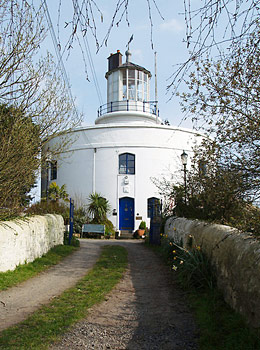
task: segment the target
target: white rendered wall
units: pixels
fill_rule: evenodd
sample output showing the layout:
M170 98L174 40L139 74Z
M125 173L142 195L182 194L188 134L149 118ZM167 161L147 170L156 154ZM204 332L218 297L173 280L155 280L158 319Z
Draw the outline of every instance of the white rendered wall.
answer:
M0 229L0 272L4 272L8 270L14 270L19 264L23 264L27 262L31 262L49 251L53 247L60 244L63 244L64 232L64 224L62 216L49 214L44 216L34 216L27 219L1 222Z
M189 155L189 161L192 155L192 148L196 143L200 143L203 138L190 130L161 125L136 124L132 123L124 124L102 124L76 130L72 135L76 136L75 141L71 148L71 152L67 152L58 163L58 175L56 181L60 186L66 184L67 190L70 196L75 199L79 199L82 204L87 202L88 196L93 192L98 192L109 200L112 209L116 209L118 215L109 217L115 227L119 228L119 199L123 197L130 197L135 199L135 217L137 213L149 224L147 217L147 199L151 197L159 197L158 191L151 178L159 178L173 176L180 180L183 176L180 156L184 149ZM124 185L124 175L119 175L119 169L118 158L121 153L130 153L135 154L135 175L128 175L129 185ZM135 220L135 229L139 227L140 220Z

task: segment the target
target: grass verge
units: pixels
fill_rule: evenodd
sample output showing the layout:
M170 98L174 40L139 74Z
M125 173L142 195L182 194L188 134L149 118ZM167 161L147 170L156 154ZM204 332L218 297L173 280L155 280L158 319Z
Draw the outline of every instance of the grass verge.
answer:
M188 299L194 314L196 323L199 328L199 350L260 350L260 331L252 328L248 327L244 318L225 303L221 294L217 290L212 291L208 290L200 291L192 289L188 291Z
M20 283L29 279L35 276L39 273L60 262L64 258L76 250L77 248L70 246L63 245L59 245L52 248L48 253L44 255L40 258L35 259L33 262L21 265L18 266L15 270L11 271L4 272L0 272L0 290L5 290Z
M210 289L208 280L213 280L208 273L208 262L201 259L195 259L198 254L198 250L195 251L194 260L193 256L185 261L185 256L181 256L174 246L168 242L168 246L164 245L160 246L147 246L152 248L163 260L172 269L173 277L177 279L179 286L183 289L194 315L195 321L199 329L199 350L260 350L260 329L251 329L246 323L245 319L226 304L221 294L213 284ZM200 274L198 270L199 268L204 276L204 271L207 270L207 277L202 284L203 279L200 279L199 283L194 283L193 278L197 279ZM191 250L188 255L194 254ZM205 263L206 266L200 266ZM184 274L188 275L185 278ZM192 274L192 280L190 277Z
M67 290L59 297L46 306L41 308L25 321L15 326L3 331L0 335L0 349L11 350L17 349L22 350L36 349L41 350L47 349L51 342L55 341L60 336L65 333L69 326L86 316L87 310L95 304L102 301L107 293L116 285L121 278L127 266L127 252L125 248L118 246L105 246L99 259L92 270L72 288Z

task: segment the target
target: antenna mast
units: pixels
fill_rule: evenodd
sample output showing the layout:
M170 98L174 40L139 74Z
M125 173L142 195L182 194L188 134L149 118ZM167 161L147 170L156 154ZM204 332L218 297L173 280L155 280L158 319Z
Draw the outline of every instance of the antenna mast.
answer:
M158 97L157 82L157 53L155 50L154 54L155 70L155 101L156 115L156 119L158 122Z

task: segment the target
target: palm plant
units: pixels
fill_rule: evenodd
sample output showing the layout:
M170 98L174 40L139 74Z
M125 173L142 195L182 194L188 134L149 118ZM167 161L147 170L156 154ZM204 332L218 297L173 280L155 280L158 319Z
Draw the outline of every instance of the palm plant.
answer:
M52 182L49 187L48 194L48 198L52 201L56 202L57 203L61 199L65 201L68 201L68 194L66 191L66 187L67 186L63 185L60 187L58 186L56 182Z
M100 223L104 222L107 218L107 213L111 210L110 206L109 201L105 198L100 195L102 194L96 193L92 193L88 198L89 203L88 206L87 210L89 214L93 216L93 222L98 223Z

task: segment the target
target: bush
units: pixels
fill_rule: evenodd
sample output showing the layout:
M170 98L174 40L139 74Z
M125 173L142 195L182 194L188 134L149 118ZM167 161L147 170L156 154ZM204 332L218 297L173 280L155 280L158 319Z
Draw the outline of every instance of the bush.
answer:
M146 229L146 222L145 221L141 221L140 226L139 224L139 229L144 230Z
M74 210L74 232L77 233L81 233L82 229L82 225L88 223L90 219L89 218L87 214L87 213L86 209L82 206Z
M109 219L107 219L105 220L101 223L105 225L105 236L110 237L115 236L115 232L113 224Z
M71 243L70 245L72 246L79 247L80 245L80 241L74 236L72 236ZM64 234L64 245L69 245L69 232L66 231Z
M27 215L28 214L36 215L53 214L58 214L62 215L64 220L68 222L69 216L69 210L68 206L62 203L50 201L49 200L48 204L46 200L41 200L41 202L36 203L26 210Z

